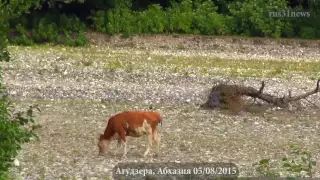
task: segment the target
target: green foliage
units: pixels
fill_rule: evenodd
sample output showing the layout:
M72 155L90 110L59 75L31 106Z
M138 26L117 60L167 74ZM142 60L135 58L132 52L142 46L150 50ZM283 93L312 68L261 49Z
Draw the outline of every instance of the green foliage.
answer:
M164 29L165 19L165 15L163 11L161 6L157 4L152 4L154 5L150 5L146 11L142 12L137 14L138 18L137 24L138 28L138 33L162 33Z
M119 0L121 1L116 1L115 5L114 3L114 8L107 12L106 19L107 24L106 25L106 33L113 34L119 33L123 33L131 34L132 28L133 18L132 13L130 9L132 4L131 5L131 1L127 0Z
M170 6L164 10L159 4L149 4L148 8L142 11L132 11L131 0L123 0L121 1L116 1L116 4L106 11L95 11L91 17L94 26L96 30L110 34L124 34L127 36L134 34L147 33L161 33L165 32L170 33L202 34L207 35L233 35L254 36L278 38L285 37L291 37L314 38L320 37L320 21L318 21L320 3L315 3L310 10L297 7L293 9L288 6L288 0L239 0L235 1L231 0L216 1L206 0L192 0L170 1ZM307 18L271 17L270 13L280 13L288 11L307 11L312 13L311 17ZM218 13L218 8L214 2L219 6L221 14Z
M284 157L276 163L281 167L276 170L276 168L272 168L272 166L270 162L270 159L263 159L253 165L256 167L256 171L265 177L274 177L272 178L280 177L280 172L286 177L290 178L301 177L312 177L312 171L315 166L316 166L316 162L313 158L310 152L299 149L296 145L290 145L290 153L289 155Z
M69 31L64 31L62 35L58 37L58 42L62 43L60 44L65 44L71 46L75 46L75 47L79 46L83 46L88 43L88 39L87 38L83 32L78 33L78 34L74 32Z
M27 0L29 1L23 0L16 0L12 1L8 1L10 2L8 6L7 4L7 9L10 15L10 18L15 18L20 16L24 13L26 12L30 12L30 8L33 7L35 8L33 9L39 9L41 6L41 1L39 0ZM7 3L7 1L3 0L1 2Z
M87 3L93 8L92 13L89 18L93 22L92 26L97 30L109 34L121 34L128 36L135 34L148 33L179 33L213 35L236 35L270 37L276 38L285 37L299 37L309 39L320 38L320 20L319 22L320 4L318 1L312 1L308 10L301 7L297 7L293 9L288 6L289 0L212 0L190 0L170 1L170 6L164 9L158 4L152 4L152 1L145 2L139 7L132 7L133 2L135 6L139 6L136 1L129 0L105 1L94 0ZM1 17L0 22L3 22L5 28L0 33L2 36L8 32L7 20L10 19L11 35L15 33L14 37L9 36L11 43L22 45L31 45L35 43L43 43L48 42L61 43L73 46L80 46L86 44L87 40L84 34L86 26L75 16L66 16L58 11L56 0L52 0L48 1L50 9L41 13L34 10L40 7L42 2L38 0L25 1L20 0L12 2L9 7L1 8L0 13ZM270 13L275 12L281 12L286 10L311 12L311 17L307 18L284 18L270 17ZM66 3L75 2L81 3L85 0L62 0ZM1 42L0 47L5 45L7 42L5 37L0 37ZM3 60L7 53L3 52L0 55ZM132 11L133 8L140 11ZM24 13L27 11L31 12L28 14Z
M231 15L235 18L238 29L236 32L237 33L249 36L250 35L257 36L262 35L268 37L272 37L277 38L281 37L284 30L289 31L291 25L288 19L282 18L270 17L269 13L281 11L287 9L287 0L259 0L253 1L249 0L245 0L244 2L237 1L230 4L229 8Z
M301 28L300 37L304 38L305 39L311 39L316 36L316 29L312 27L310 27L306 26L308 27L303 27Z
M135 33L159 33L163 32L164 28L165 16L160 5L154 4L156 5L150 5L146 11L142 12L134 12L130 10L131 4L129 3L123 3L122 5L118 5L112 9L107 12L103 11L96 11L91 17L92 21L93 19L94 28L100 31L110 34L117 34L122 33L127 36L131 35Z
M9 38L10 43L21 45L31 45L35 43L61 43L66 45L75 46L81 46L87 44L87 39L84 34L85 26L76 16L68 16L54 12L44 14L36 13L29 17L28 18L30 23L26 23L25 18L22 18L19 23L19 20L15 19L11 22L11 27L13 30L14 26L18 35ZM18 22L19 24L14 24Z
M195 15L193 23L194 25L194 31L198 31L202 34L211 35L220 35L225 34L225 21L222 15L220 15L215 11L217 11L217 7L215 6L211 0L206 0L204 1L195 1L195 8L194 15Z
M175 32L180 33L190 33L192 32L191 28L194 18L193 9L193 5L191 0L181 0L183 1L179 4L175 2L172 3L171 7L167 10L166 14L167 18L166 25L166 31L171 33Z
M8 38L9 24L9 20L13 19L28 11L30 7L39 8L40 6L40 0L28 0L30 1L20 0L12 1L0 0L0 21L1 25L0 32L0 62L3 61L9 61L10 57L9 53L7 49L8 41L7 36Z
M295 26L299 27L296 31L297 35L295 36L300 37L306 39L311 39L320 38L320 22L319 20L320 16L320 12L319 7L320 9L320 3L317 1L314 2L310 1L310 6L312 7L308 10L306 11L310 12L310 17L298 18L293 18L291 23L297 25ZM293 10L298 11L305 11L307 10L303 9L300 5Z
M132 34L133 32L132 26L134 22L134 17L132 12L130 9L131 5L130 1L129 1L123 0L125 1L117 1L117 3L113 6L116 7L111 9L107 12L102 10L94 12L90 19L92 19L94 28L99 31L110 34L116 34L121 33Z
M106 12L102 11L97 11L91 16L95 29L110 34L114 34L123 33L127 35L145 33L161 33L165 32L192 33L211 34L209 35L224 34L227 30L224 21L224 17L215 12L217 9L210 0L203 1L197 1L194 3L190 0L182 0L181 4L173 2L171 7L164 11L159 4L150 4L146 10L137 12L131 10L131 4L127 3L124 5L116 7Z
M110 10L107 14L107 28L106 26L107 33L111 34L115 34L122 33L131 34L132 32L132 25L134 17L133 17L132 13L129 8L117 8Z
M106 33L107 31L106 27L107 21L106 22L107 18L107 13L106 15L105 11L100 10L98 11L93 12L93 14L88 18L90 19L94 22L93 23L92 27L96 29L98 31Z
M0 103L0 179L3 179L7 177L7 173L9 169L12 165L13 159L17 156L18 152L21 148L21 145L30 141L33 137L37 138L37 136L34 132L35 126L29 126L34 123L34 109L38 106L30 106L28 110L25 111L13 112L12 111L14 108L11 103L6 94L5 89L1 83L0 85L0 92L1 96Z
M8 20L10 15L9 15L4 1L0 1L0 22L1 26L0 31L0 62L4 61L8 61L10 60L10 56L8 51L7 48L8 42L7 38L8 28Z
M259 163L254 164L255 168L256 166L256 171L260 174L265 177L280 177L279 172L277 172L273 169L272 168L270 164L270 159L263 159L258 162Z
M282 160L282 166L286 171L287 172L291 174L295 177L312 177L312 173L313 167L317 166L316 165L316 161L312 158L312 156L310 152L299 149L296 145L291 145L291 156L289 157L284 157Z
M26 30L21 24L19 24L16 26L16 30L20 37L19 38L15 37L12 38L11 41L12 42L16 44L27 45L32 45L35 43L31 40L30 39L30 35Z

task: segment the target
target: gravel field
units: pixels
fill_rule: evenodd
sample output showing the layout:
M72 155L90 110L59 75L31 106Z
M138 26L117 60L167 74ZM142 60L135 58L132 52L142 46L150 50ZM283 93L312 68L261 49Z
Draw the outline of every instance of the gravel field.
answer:
M280 96L284 95L291 89L293 95L314 89L316 85L316 78L320 76L320 62L319 41L277 41L258 39L246 39L226 37L222 38L187 36L146 36L127 39L104 37L98 34L88 34L92 41L88 47L78 48L45 45L33 47L10 47L13 62L3 64L5 84L17 107L22 108L32 104L39 104L41 109L36 121L41 127L37 131L41 139L25 145L17 158L22 165L12 169L12 174L18 179L112 179L112 167L121 162L233 162L238 166L242 177L257 175L252 164L264 158L279 159L288 153L288 146L293 143L312 152L318 163L314 172L314 177L320 177L320 156L319 152L320 126L319 94L313 95L307 99L295 104L290 109L279 109L263 103L251 105L253 99L246 99L248 103L244 114L234 115L223 110L204 110L199 108L199 104L204 103L211 87L218 83L242 84L259 89L262 79L266 82L265 92ZM157 158L150 156L143 158L142 154L146 147L146 138L137 139L129 137L129 151L126 159L120 159L122 151L117 152L114 145L106 156L97 158L97 137L104 130L108 116L121 111L137 109L147 109L151 107L165 116L162 129L161 155ZM289 68L289 63L297 62L300 68ZM269 63L270 67L260 68L260 64ZM272 62L285 63L275 65ZM247 64L246 60L254 60Z

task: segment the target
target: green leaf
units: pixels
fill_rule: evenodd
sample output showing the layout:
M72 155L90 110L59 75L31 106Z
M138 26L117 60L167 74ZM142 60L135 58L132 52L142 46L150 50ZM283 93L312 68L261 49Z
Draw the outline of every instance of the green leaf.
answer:
M263 159L258 162L261 164L268 164L270 160L271 159Z
M281 166L287 168L291 167L291 164L287 163L285 163Z

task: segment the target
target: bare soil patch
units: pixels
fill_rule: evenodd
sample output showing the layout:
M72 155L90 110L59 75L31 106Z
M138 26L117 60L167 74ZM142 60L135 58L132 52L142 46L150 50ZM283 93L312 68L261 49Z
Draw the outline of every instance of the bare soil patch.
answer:
M37 130L41 140L25 144L18 157L22 165L12 169L13 175L20 179L70 179L74 178L87 179L106 179L111 177L112 168L119 162L166 162L170 161L189 162L232 162L238 165L241 177L257 175L252 164L263 158L280 158L288 152L288 146L293 143L312 152L313 156L319 161L320 111L312 105L320 106L320 94L311 95L309 99L314 104L304 101L289 109L281 109L262 103L251 105L252 99L243 99L246 103L244 114L236 115L223 110L204 110L199 108L200 104L204 103L212 86L220 82L231 84L241 84L259 88L262 80L266 81L265 92L279 96L286 95L291 88L293 96L314 88L314 78L318 75L314 68L318 66L319 55L315 45L298 46L293 43L287 46L263 40L230 41L227 37L225 41L218 38L194 37L180 37L146 36L127 39L103 37L107 40L81 48L71 48L58 46L10 47L13 59L12 63L4 63L4 81L12 98L19 108L35 103L40 105L42 112L38 114L38 122L41 128ZM129 150L127 159L120 159L122 152L116 152L115 145L106 157L97 157L97 137L104 130L108 116L121 111L150 108L159 112L165 117L162 129L161 157L155 158L151 156L143 159L142 154L146 147L146 139L129 139ZM259 59L274 65L268 60L277 61L283 59L299 63L299 69L289 68L285 71L277 69L287 64L276 64L276 77L264 76L263 72L269 70L252 61L248 64L238 63L235 67L223 61L232 62L236 60L243 62L251 59ZM320 177L320 166L317 166L314 173L315 177ZM256 72L259 76L251 77L251 72ZM201 62L208 62L207 66L201 66ZM213 66L216 62L220 66ZM248 66L252 70L247 72Z

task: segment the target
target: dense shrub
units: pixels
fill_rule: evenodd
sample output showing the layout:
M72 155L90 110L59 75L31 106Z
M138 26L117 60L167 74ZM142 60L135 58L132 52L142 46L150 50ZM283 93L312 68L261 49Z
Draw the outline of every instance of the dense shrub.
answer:
M16 112L12 112L14 108L11 103L6 94L5 89L2 83L2 80L0 80L0 179L6 179L8 175L8 171L12 164L20 149L22 144L30 141L32 137L37 137L34 132L35 126L29 126L34 123L33 106L30 106L27 111Z
M277 179L281 177L285 177L293 179L300 177L298 178L307 177L312 178L316 165L316 161L315 159L310 152L300 148L296 145L291 143L290 147L290 151L289 155L287 155L281 158L281 160L262 159L258 162L253 164L257 172L261 175L265 177L272 177L273 179Z
M165 31L172 33L192 33L192 31L191 27L193 23L194 19L193 6L193 4L191 0L183 0L180 4L175 2L174 1L168 9L167 8L166 14Z
M253 1L249 0L245 0L243 3L238 1L234 2L229 5L229 9L232 16L234 17L236 25L238 28L234 34L240 34L250 36L262 36L279 38L286 31L293 31L290 22L289 24L289 19L283 18L270 17L268 12L276 12L288 9L287 8L287 0L259 0Z
M163 32L164 28L165 16L163 11L159 5L155 4L156 5L150 5L148 9L142 12L135 12L130 9L131 6L129 5L117 7L108 11L109 12L102 11L98 11L93 14L91 18L93 21L95 29L109 34L115 34L122 33L126 35L138 34L143 33L159 33Z
M310 13L310 17L293 18L291 23L295 25L300 28L298 28L296 30L296 36L299 37L306 39L320 38L320 20L319 22L320 14L320 3L317 1L315 1L313 6L316 6L307 11L311 12ZM298 11L306 11L300 5L293 10Z
M60 43L72 46L79 46L87 44L87 39L84 35L85 28L85 24L79 20L76 16L67 16L63 14L59 14L58 12L53 11L46 13L35 13L27 17L12 20L10 23L12 31L9 35L9 41L14 44L23 45L31 45L35 43Z
M207 0L202 2L201 1L197 1L195 2L195 6L193 26L194 31L202 34L209 35L221 35L226 33L227 32L224 17L216 12L217 11L217 7L215 6L211 0Z
M8 99L6 91L3 85L2 74L2 69L0 65L0 179L8 179L8 171L11 166L14 159L20 149L22 144L26 142L29 142L31 137L36 137L34 130L34 126L29 126L33 121L33 105L27 111L23 112L13 112L15 109L11 104L10 100ZM8 41L7 37L9 28L9 20L13 19L19 16L26 11L32 6L38 7L40 0L18 1L4 1L0 0L0 24L1 22L0 31L0 62L6 61L10 61L10 55L7 49ZM20 32L23 32L23 28L20 26L18 26ZM10 2L10 4L6 3Z
M125 1L118 1L115 5L114 3L114 8L111 9L107 11L101 10L94 12L90 18L93 22L93 26L96 30L109 34L113 34L124 33L128 34L137 33L135 32L134 31L133 26L135 22L135 18L133 15L133 13L130 8L131 8L131 2L129 1L123 0Z
M211 1L207 0L202 2L198 1L194 2L191 0L182 0L180 4L173 2L170 8L165 10L158 4L149 5L147 9L143 11L133 11L130 9L131 5L118 7L112 9L106 12L104 11L98 11L93 14L91 18L93 22L95 29L110 34L123 33L128 35L136 33L138 34L143 33L161 33L165 32L176 33L192 33L214 35L219 34L225 34L227 30L224 17L216 13L217 9Z
M147 10L139 13L137 13L137 17L138 33L162 33L164 30L165 19L165 15L163 11L161 6L157 4L152 4L154 5L150 5Z
M106 33L111 34L126 33L131 34L131 33L133 30L132 26L134 22L134 18L130 9L126 7L122 8L116 8L111 10L107 12L106 17L107 18L106 21L107 22L106 27Z
M10 58L9 53L7 47L8 43L7 36L9 26L8 21L10 15L7 8L5 8L5 4L1 1L0 2L0 22L1 26L0 31L0 62L5 61L9 61Z
M238 35L268 37L278 38L283 37L291 37L314 38L320 37L320 22L318 18L320 3L311 1L309 3L309 9L305 7L289 4L288 2L294 0L222 0L184 0L163 2L164 6L157 4L153 4L154 1L136 1L128 0L108 1L97 0L93 1L86 1L92 13L86 22L92 22L91 26L98 31L110 34L123 34L127 36L134 34L149 33L177 33L194 34L217 35ZM66 16L55 6L42 14L37 11L32 11L28 18L21 16L15 21L11 21L11 27L16 31L11 34L20 35L16 38L9 38L12 43L30 45L34 43L49 42L56 42L76 46L85 44L88 41L84 35L85 27L83 23L75 16ZM308 18L278 18L269 16L269 12L280 12L285 10L296 11L307 11L312 12L312 17ZM74 12L69 8L69 14Z

